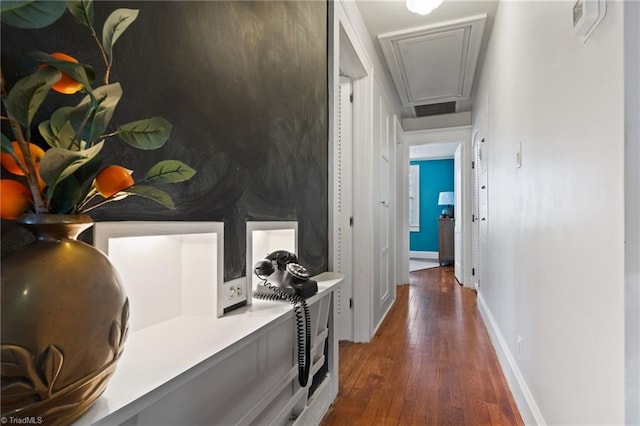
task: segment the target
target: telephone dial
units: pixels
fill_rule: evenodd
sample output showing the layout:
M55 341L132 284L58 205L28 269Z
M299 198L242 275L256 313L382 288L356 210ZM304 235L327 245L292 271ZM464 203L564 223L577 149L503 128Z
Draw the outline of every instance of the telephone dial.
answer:
M305 299L314 295L318 291L317 282L311 279L308 271L298 263L297 256L293 253L284 250L280 250L270 254L264 259L257 262L254 266L254 273L261 280L261 284L253 294L255 298L266 300L281 300L293 303L296 320L298 355L299 382L302 387L307 385L310 367L310 353L311 339L309 310Z

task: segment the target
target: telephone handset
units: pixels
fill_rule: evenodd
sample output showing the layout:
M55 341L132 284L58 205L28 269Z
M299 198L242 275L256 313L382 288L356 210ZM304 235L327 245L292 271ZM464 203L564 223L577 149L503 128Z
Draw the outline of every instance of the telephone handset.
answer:
M264 259L257 262L254 266L254 274L263 281L253 294L255 298L266 300L284 300L293 304L296 321L298 352L299 383L303 387L307 385L310 367L310 353L311 339L309 310L305 300L317 292L317 282L311 279L308 271L298 263L297 256L293 253L283 250L279 250L270 254Z

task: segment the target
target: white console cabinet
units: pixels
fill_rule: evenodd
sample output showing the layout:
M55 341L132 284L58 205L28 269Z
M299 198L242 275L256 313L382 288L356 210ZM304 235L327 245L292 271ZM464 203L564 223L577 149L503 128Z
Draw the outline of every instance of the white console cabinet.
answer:
M132 333L129 337L123 354L105 392L74 425L172 426L187 425L247 425L260 424L279 425L292 424L305 425L318 424L337 395L338 385L338 343L334 328L335 320L333 294L343 279L339 273L324 273L317 276L319 292L307 300L312 318L312 365L308 384L303 388L298 383L295 317L291 303L254 300L252 305L238 309L220 318L184 316Z

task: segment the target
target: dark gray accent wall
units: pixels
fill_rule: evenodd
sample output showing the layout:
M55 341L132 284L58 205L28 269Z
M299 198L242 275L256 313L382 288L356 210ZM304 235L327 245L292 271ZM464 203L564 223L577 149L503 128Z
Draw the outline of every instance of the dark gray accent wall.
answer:
M225 281L245 274L245 221L250 220L297 220L299 224L299 258L314 273L326 271L328 263L328 179L327 173L328 109L327 86L327 3L318 1L157 1L113 2L96 2L96 27L100 29L107 15L118 7L140 9L139 17L117 42L111 82L121 82L124 93L111 126L151 116L163 116L174 125L170 141L161 150L142 152L130 148L116 138L109 139L105 153L108 161L134 170L134 176L140 176L158 160L172 158L186 162L199 172L190 182L164 187L173 197L178 209L172 211L136 196L97 210L92 215L96 221L119 220L209 220L225 222ZM20 58L33 49L49 52L61 51L95 67L99 79L103 73L99 56L86 29L67 15L53 25L41 30L23 30L2 26L2 67L10 85L30 70ZM22 233L9 222L2 221L2 250L4 254L21 244ZM38 123L59 106L71 103L69 97L55 94L47 102Z

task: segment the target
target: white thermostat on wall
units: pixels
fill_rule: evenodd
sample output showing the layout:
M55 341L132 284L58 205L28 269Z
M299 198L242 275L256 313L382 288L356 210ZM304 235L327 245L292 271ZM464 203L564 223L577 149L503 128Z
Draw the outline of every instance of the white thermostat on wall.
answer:
M577 0L573 7L573 26L575 35L581 38L584 43L606 15L606 0Z

